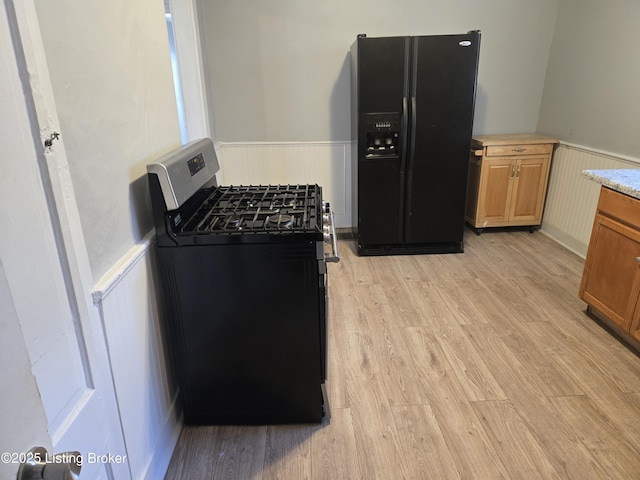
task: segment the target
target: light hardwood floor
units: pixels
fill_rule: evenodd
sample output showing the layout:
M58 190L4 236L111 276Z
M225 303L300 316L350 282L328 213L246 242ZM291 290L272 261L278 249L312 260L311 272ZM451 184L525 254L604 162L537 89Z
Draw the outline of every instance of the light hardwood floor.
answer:
M577 296L584 261L538 232L486 232L478 236L467 230L464 254L374 257L357 257L352 242L340 241L342 262L330 265L329 390L332 418L329 424L313 425L236 427L185 427L171 462L166 479L312 480L489 479L640 479L640 359L584 313L585 306Z

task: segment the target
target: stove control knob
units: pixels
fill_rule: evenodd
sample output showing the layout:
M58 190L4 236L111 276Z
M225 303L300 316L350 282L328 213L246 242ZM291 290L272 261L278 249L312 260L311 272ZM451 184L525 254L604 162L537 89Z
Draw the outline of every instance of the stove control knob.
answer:
M330 236L331 231L330 226L326 225L323 226L323 231L325 236Z
M324 233L323 237L325 242L330 244L331 242L331 235L328 233Z

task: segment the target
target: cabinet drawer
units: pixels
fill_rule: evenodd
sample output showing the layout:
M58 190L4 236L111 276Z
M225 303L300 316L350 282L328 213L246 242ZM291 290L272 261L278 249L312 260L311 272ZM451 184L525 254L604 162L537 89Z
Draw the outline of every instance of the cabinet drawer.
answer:
M640 230L640 220L638 216L640 209L640 201L632 197L615 191L603 186L601 189L597 211L603 215L616 219L621 222L636 229Z
M552 144L515 144L511 145L486 146L486 156L515 156L522 155L543 154L547 154L551 153L553 146Z

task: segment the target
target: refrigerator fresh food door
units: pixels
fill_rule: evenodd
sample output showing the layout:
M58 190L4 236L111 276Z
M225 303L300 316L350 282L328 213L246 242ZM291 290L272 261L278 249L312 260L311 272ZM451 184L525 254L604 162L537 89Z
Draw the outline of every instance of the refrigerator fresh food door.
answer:
M411 109L410 149L407 162L406 204L405 211L405 244L459 242L462 249L468 158L472 130L480 36L478 32L462 35L452 35L412 37L411 94Z

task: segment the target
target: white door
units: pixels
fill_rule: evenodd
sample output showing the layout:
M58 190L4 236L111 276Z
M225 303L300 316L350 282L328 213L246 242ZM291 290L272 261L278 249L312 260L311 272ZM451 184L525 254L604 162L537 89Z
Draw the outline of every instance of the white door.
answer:
M3 368L12 369L11 381L24 380L20 388L2 384L0 409L15 408L14 424L23 426L18 430L6 431L4 421L0 428L2 453L23 453L32 446L41 445L57 453L76 450L82 454L82 479L131 479L118 413L102 327L91 301L92 280L64 150L63 136L49 148L44 148L44 140L59 128L36 14L32 0L6 0L0 8L0 191L0 293L8 302L0 311L9 316L0 323L3 345L9 345L11 350L2 354ZM13 478L17 469L6 456L1 459L3 478ZM25 366L31 369L41 401L34 387L24 375Z

